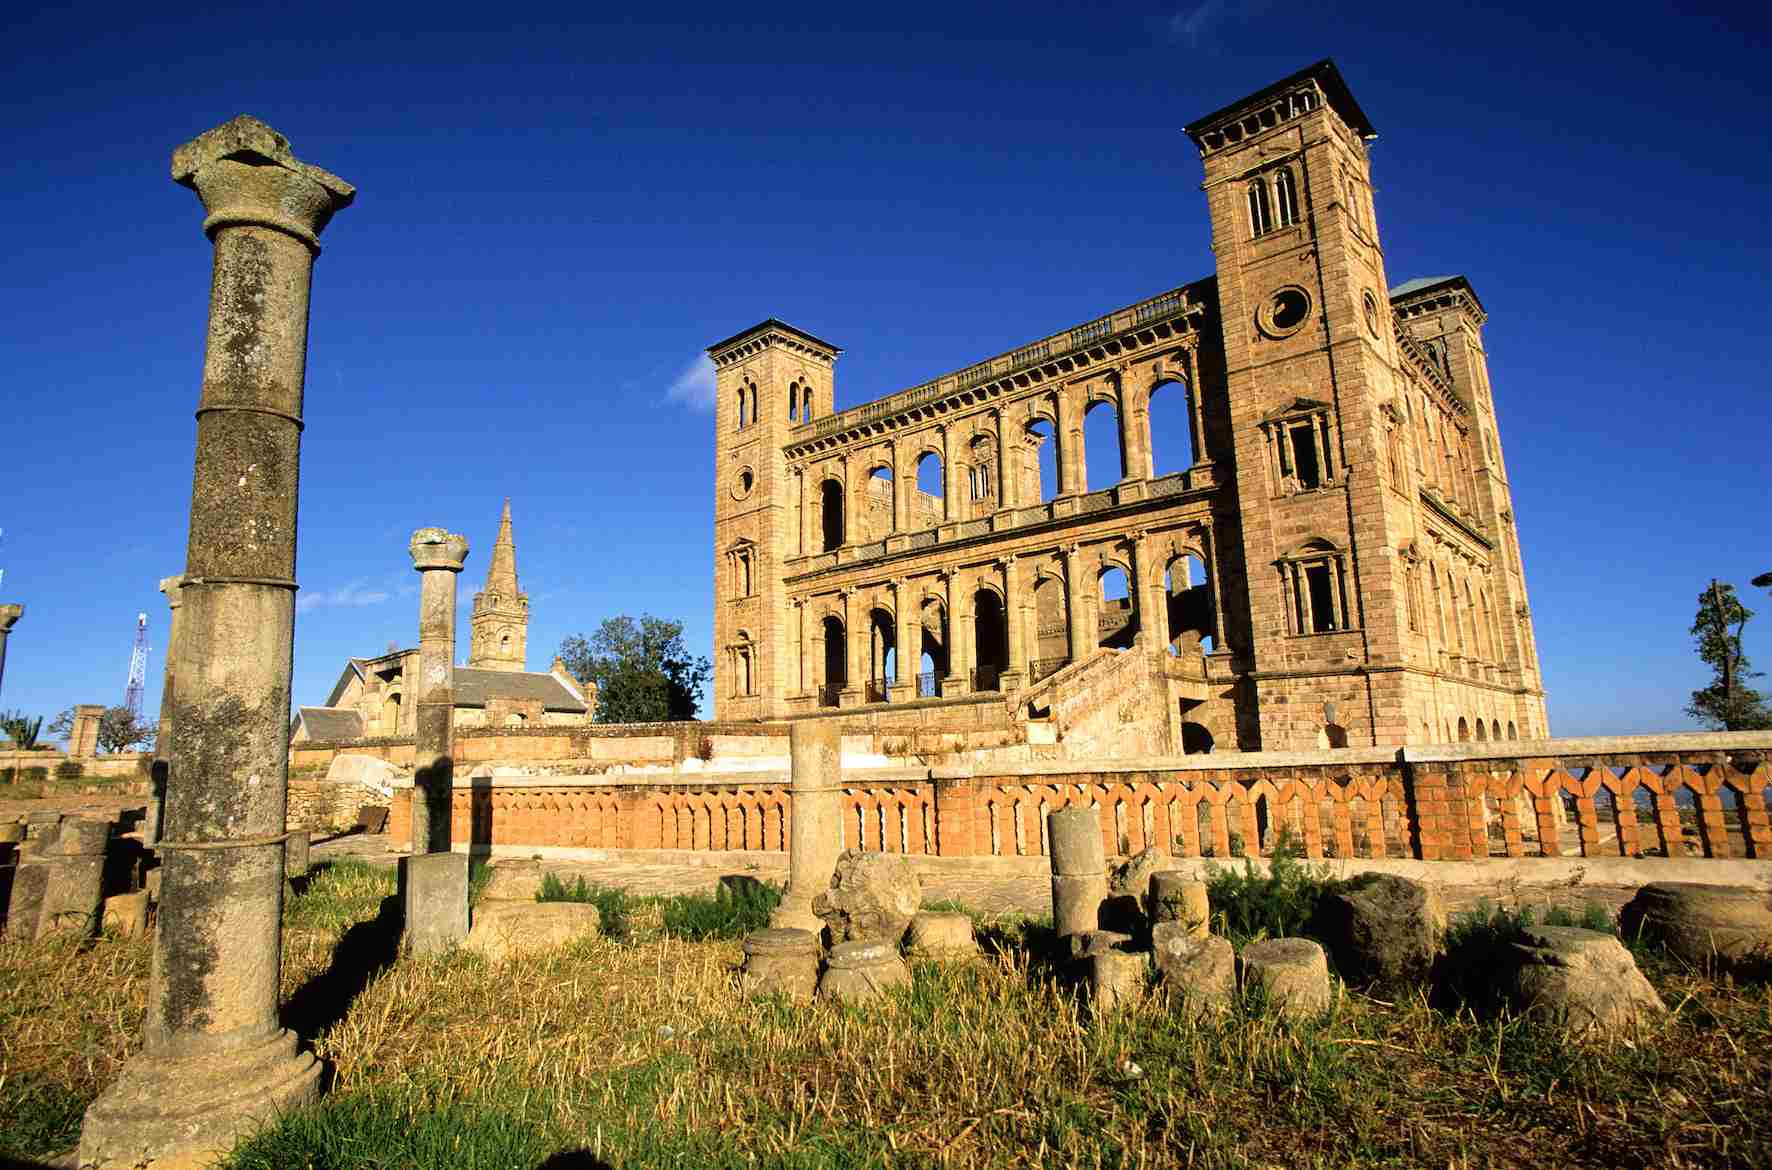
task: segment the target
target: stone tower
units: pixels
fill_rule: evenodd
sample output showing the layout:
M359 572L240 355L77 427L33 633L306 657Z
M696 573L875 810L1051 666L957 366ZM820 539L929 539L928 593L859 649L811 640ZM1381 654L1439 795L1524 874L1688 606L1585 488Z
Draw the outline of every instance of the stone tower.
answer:
M834 363L841 350L773 318L707 349L716 369L715 574L715 651L720 661L714 698L716 719L767 717L785 713L785 699L801 690L800 655L789 653L790 638L797 638L799 613L787 606L783 562L814 550L802 547L816 503L806 498L816 488L803 469L785 460L782 447L832 413Z
M498 535L491 556L483 589L474 595L471 619L470 654L467 665L471 668L516 672L526 670L526 648L529 602L527 595L520 591L517 577L510 507L508 497L504 504Z

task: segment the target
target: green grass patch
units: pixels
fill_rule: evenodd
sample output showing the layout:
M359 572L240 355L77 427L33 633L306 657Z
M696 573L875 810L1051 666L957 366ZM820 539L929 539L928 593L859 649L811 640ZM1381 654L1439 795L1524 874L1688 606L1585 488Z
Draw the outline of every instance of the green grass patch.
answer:
M552 872L545 873L536 900L543 902L563 901L595 904L599 910L603 934L618 941L635 941L637 915L643 908L658 910L658 932L665 936L693 941L740 938L766 926L784 894L780 886L750 878L724 879L711 894L633 895L621 889L590 883L581 875L569 881Z
M399 1167L403 1170L531 1170L560 1148L561 1139L546 1127L507 1111L494 1102L467 1100L438 1103L416 1088L372 1090L328 1096L313 1106L288 1114L236 1147L222 1165L227 1170L344 1170L349 1167Z

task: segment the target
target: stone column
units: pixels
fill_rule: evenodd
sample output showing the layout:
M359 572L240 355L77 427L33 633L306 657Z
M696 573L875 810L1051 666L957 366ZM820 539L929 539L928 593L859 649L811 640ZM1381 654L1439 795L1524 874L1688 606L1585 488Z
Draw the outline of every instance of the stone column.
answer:
M1154 562L1151 539L1144 530L1133 533L1133 583L1135 602L1138 608L1139 633L1147 649L1159 653L1165 653L1168 642L1166 594L1163 588L1162 573Z
M1091 610L1083 591L1084 579L1087 575L1080 546L1074 544L1062 549L1065 558L1069 655L1070 662L1079 662L1096 648L1098 639L1092 636L1089 620Z
M841 720L834 717L795 720L790 726L790 879L782 900L771 916L771 927L804 929L819 934L825 925L812 911L812 899L828 889L841 848Z
M68 756L75 758L89 758L98 754L98 732L105 709L102 704L81 704L74 707L73 723L69 738Z
M1077 395L1087 392L1075 385L1068 385L1061 388L1058 394L1058 424L1056 430L1059 444L1058 459L1059 495L1078 495L1087 492L1085 453L1082 412Z
M1023 597L1016 555L1010 554L1001 561L1004 585L1007 665L1000 688L1004 694L1012 694L1020 689L1027 677L1024 637Z
M948 661L941 691L943 697L953 697L969 693L971 681L969 672L970 660L967 649L965 632L968 619L964 602L964 584L957 572L949 571L942 575L946 591L946 613L947 625L946 648Z
M158 840L168 782L171 737L173 728L173 696L176 674L175 668L182 622L181 587L184 581L181 574L160 580L159 589L168 600L170 617L154 756L151 766L151 794L141 832L144 846L152 847Z
M797 687L796 694L805 695L812 691L812 678L809 657L811 650L811 636L808 629L808 607L804 598L793 598L790 603L794 612L795 628L798 636L797 647Z
M1214 634L1213 653L1225 651L1222 593L1217 561L1214 529L1209 524L1201 533L1204 570L1210 582L1213 608L1213 630Z
M299 454L310 280L320 230L355 194L351 185L294 157L285 139L260 121L243 115L177 149L171 176L201 197L214 256L185 577L164 834L161 897L140 1052L87 1111L79 1153L80 1166L203 1161L273 1114L312 1100L321 1067L278 1022Z
M1012 455L1009 428L1009 411L1007 407L999 407L994 412L996 425L997 445L998 496L997 505L1000 510L1018 506L1017 476Z
M893 581L897 626L895 651L897 667L897 677L889 695L892 702L908 702L918 698L917 686L921 655L921 620L910 583L904 577Z
M445 853L451 850L453 755L453 697L456 600L456 582L469 550L466 538L435 527L416 530L408 549L421 578L418 679L407 687L415 696L414 800L412 810L412 854Z
M956 437L954 426L950 423L939 426L942 437L943 481L943 520L950 523L959 519L959 495L956 483L954 441Z
M858 606L855 600L856 588L849 585L841 590L845 643L844 676L840 706L854 706L860 702L864 692L860 678L865 672L863 648L866 644L860 626L865 623L865 606ZM858 621L857 608L864 609L864 616Z
M23 614L24 606L17 604L0 605L0 685L3 685L6 644L10 631Z
M1100 910L1108 895L1104 844L1099 810L1086 806L1070 806L1053 811L1048 818L1055 934L1061 937L1100 928Z
M894 496L894 533L912 532L913 519L911 507L916 487L916 450L910 443L895 443L893 480ZM900 456L908 456L908 466L906 458Z
M1190 337L1184 341L1183 350L1186 367L1185 386L1188 398L1193 464L1211 463L1211 459L1206 447L1202 411L1202 397L1200 393L1196 352L1198 338Z
M815 546L811 534L811 512L807 484L807 468L803 465L792 468L798 482L799 514L799 554L803 556L812 552Z

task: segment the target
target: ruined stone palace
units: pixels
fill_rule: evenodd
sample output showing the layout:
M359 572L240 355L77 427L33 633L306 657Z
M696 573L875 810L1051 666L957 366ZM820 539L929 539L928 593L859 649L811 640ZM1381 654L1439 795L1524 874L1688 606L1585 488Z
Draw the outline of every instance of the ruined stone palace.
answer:
M1168 718L1152 750L1269 750L1542 737L1549 733L1518 539L1483 342L1484 308L1462 275L1388 283L1372 198L1369 123L1334 64L1325 60L1187 126L1201 157L1217 272L858 407L834 410L835 345L773 317L709 348L717 376L715 551L716 718L769 719L859 707L877 715L938 707L954 726L1040 721L1093 703L1098 723L1143 727L1156 709L1125 697L1156 694ZM1116 419L1120 476L1111 483L1087 482L1084 417L1098 410ZM1186 409L1187 452L1152 451L1152 402ZM1112 670L1125 678L1109 688L1091 684Z
M574 725L590 722L596 707L596 685L574 678L557 656L548 672L528 672L525 663L530 598L519 588L510 506L506 499L484 586L472 599L468 664L454 671L454 726L465 728ZM419 649L393 649L377 657L349 659L324 706L299 706L292 732L292 742L347 742L367 738L408 737L414 735Z

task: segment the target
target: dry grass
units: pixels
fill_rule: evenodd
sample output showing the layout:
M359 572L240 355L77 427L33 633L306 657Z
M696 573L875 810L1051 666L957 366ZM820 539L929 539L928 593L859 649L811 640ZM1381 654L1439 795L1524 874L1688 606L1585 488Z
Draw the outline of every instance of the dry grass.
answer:
M1675 1014L1639 1046L1579 1053L1539 1027L1345 995L1322 1025L1288 1028L1248 1007L1196 1027L1156 992L1137 1010L1096 1021L1011 928L1002 955L973 965L916 967L913 986L866 1010L740 999L730 975L742 952L733 940L686 942L664 933L664 904L635 906L625 941L598 939L494 969L472 955L395 963L377 972L315 1042L334 1070L331 1104L262 1138L240 1156L239 1166L534 1165L534 1150L583 1150L613 1166L1201 1166L1664 1167L1772 1165L1772 991L1733 989L1659 967L1651 972ZM147 962L142 944L106 939L90 947L0 947L0 1086L51 1079L84 1103L133 1044ZM324 971L334 946L375 955L377 910L392 882L348 867L324 876L290 908L284 990L291 995ZM13 1089L0 1087L0 1132L22 1117ZM379 1148L374 1163L339 1150Z

